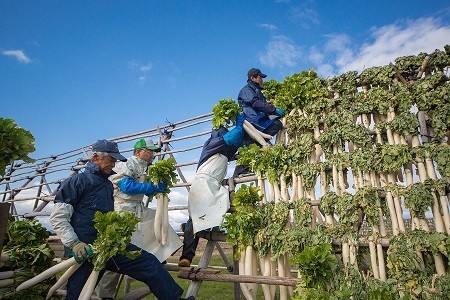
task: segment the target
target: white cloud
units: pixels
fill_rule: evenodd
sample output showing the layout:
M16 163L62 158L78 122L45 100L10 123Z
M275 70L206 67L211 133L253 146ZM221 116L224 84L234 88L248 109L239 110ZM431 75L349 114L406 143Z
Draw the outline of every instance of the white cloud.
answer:
M266 47L265 52L259 54L259 59L261 63L265 66L273 67L276 66L281 67L283 66L292 67L296 66L299 59L300 59L301 55L300 47L293 42L292 40L285 36L281 35L279 36L275 36L271 38Z
M128 63L128 67L132 70L138 73L139 73L138 80L140 84L144 84L146 81L148 76L146 74L152 70L153 66L153 64L151 63L144 64L136 60L133 60Z
M411 20L407 21L405 26L395 24L372 29L374 42L369 44L364 44L358 52L356 58L340 69L344 72L351 70L356 70L360 71L365 67L378 66L386 65L393 61L398 57L408 55L416 55L422 52L430 53L437 49L442 49L445 44L450 40L450 26L445 27L441 25L439 19L431 18L423 18L413 21Z
M7 56L13 57L19 61L19 62L27 64L31 63L32 61L25 53L23 50L3 50L1 53L2 55Z
M262 28L267 29L270 31L274 31L278 29L278 27L272 24L262 23L258 24L258 26Z
M443 47L450 39L450 25L446 26L442 25L440 19L430 17L404 21L380 27L372 27L371 32L370 41L356 47L352 46L356 42L351 40L346 34L330 35L328 41L324 46L321 53L316 46L311 48L309 59L313 63L320 76L325 76L341 74L350 71L356 71L360 72L364 69L374 66L383 66L395 61L396 58L407 55L416 55L422 52L430 53L437 49L443 49ZM320 61L320 55L327 58Z
M340 52L345 50L351 42L351 41L348 35L344 34L334 34L336 35L331 35L325 36L329 38L324 48L326 52Z
M152 66L152 65L153 64L149 63L146 65L142 65L139 67L139 71L143 72L144 73L149 72L151 70Z
M147 78L146 76L140 76L138 79L140 83L143 83L141 84L145 83L145 82Z
M313 9L306 7L310 3L304 2L302 7L296 7L291 9L289 13L289 19L298 24L303 28L308 29L312 27L320 25L320 20L319 20L317 11Z
M323 53L320 50L316 49L318 48L314 46L310 48L309 60L315 64L320 64L323 62L324 58L324 57Z
M152 63L143 64L140 62L136 60L133 60L129 62L128 65L131 70L137 71L142 73L146 73L150 71L152 69L153 65Z
M169 211L169 222L172 227L176 231L180 231L181 223L186 222L189 216L187 209L183 210L173 210ZM186 189L178 189L176 190L172 190L169 195L170 201L169 206L173 207L174 206L187 206L188 201L187 198L187 194L188 194Z
M329 64L322 64L315 68L316 73L325 78L328 77L333 77L340 74L336 74L335 75L333 66Z

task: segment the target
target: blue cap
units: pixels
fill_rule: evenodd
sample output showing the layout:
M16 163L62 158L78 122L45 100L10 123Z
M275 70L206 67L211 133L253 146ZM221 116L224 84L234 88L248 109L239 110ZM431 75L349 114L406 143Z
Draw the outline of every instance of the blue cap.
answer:
M116 159L124 162L128 160L127 159L119 153L119 151L117 143L103 139L104 140L99 140L95 143L92 146L92 151L95 152L102 152L107 153L112 157Z
M260 77L265 78L268 76L260 71L261 70L256 68L252 68L248 71L247 75L249 80L251 77L262 76Z

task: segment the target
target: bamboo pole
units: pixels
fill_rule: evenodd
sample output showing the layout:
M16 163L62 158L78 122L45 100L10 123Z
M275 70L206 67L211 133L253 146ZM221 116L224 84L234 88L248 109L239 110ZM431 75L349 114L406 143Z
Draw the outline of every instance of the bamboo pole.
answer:
M182 279L197 280L207 281L224 282L251 283L255 283L275 285L290 286L296 286L301 280L294 278L284 278L276 276L241 275L225 274L221 274L220 271L215 270L201 269L197 271L191 272L188 268L184 268L179 271L177 276Z

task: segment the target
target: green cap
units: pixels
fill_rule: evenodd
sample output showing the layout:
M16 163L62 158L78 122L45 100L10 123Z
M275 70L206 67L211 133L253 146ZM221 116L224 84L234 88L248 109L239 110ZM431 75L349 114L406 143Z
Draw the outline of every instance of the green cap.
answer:
M149 138L146 139L142 138L137 141L134 146L134 150L143 149L145 149L156 152L160 152L161 149L162 148L157 145L153 143L153 141Z

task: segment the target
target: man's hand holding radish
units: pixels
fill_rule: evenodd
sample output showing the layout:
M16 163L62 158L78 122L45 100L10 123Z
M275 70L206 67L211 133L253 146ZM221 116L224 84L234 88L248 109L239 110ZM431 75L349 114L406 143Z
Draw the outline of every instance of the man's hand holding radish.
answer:
M81 263L88 258L93 256L93 250L91 246L85 243L80 241L77 241L72 244L73 245L71 248L73 255L75 259L78 263Z

